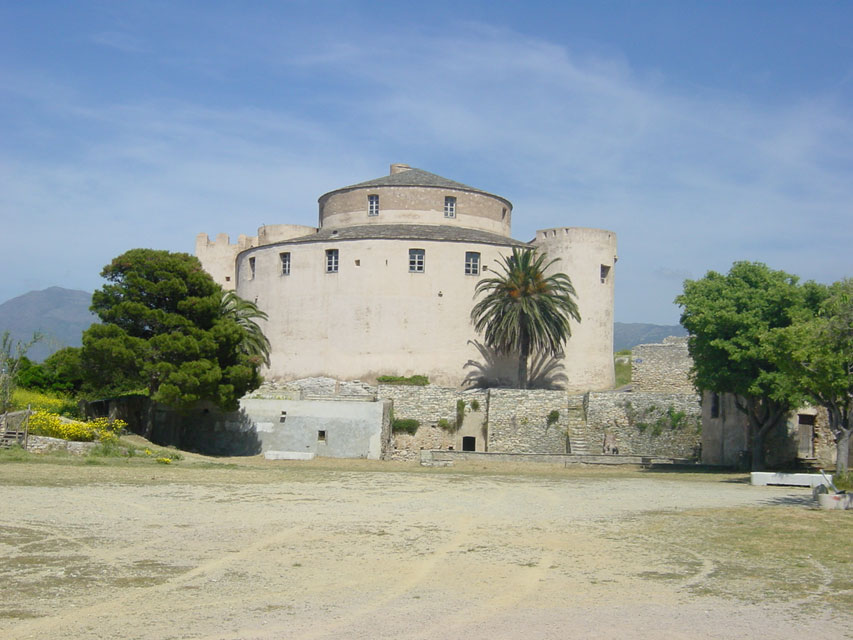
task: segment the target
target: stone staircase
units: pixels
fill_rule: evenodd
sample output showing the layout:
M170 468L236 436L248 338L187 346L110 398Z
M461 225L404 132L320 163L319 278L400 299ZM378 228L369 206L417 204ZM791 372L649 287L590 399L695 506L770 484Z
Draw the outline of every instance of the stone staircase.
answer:
M593 447L587 438L586 419L584 405L584 395L568 395L568 402L567 412L568 422L568 431L570 447L570 453L574 455L581 455L600 454L600 447Z

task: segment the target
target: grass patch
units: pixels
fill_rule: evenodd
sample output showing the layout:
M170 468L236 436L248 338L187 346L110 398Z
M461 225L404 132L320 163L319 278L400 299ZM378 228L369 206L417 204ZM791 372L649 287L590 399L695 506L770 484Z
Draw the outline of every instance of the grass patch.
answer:
M632 383L631 356L631 349L615 352L614 357L615 387L618 388L626 385Z
M667 553L668 565L656 569L655 579L686 580L687 588L698 595L711 595L758 603L765 601L789 602L798 601L821 609L828 607L845 612L853 609L853 558L846 543L853 531L853 513L793 507L764 507L756 508L706 509L675 513L657 513L646 516L633 526L637 543L647 547L650 543ZM698 568L703 565L708 569L704 575Z
M384 375L377 377L377 381L381 384L409 386L427 386L429 383L428 377L423 375L415 375L407 377L401 376Z

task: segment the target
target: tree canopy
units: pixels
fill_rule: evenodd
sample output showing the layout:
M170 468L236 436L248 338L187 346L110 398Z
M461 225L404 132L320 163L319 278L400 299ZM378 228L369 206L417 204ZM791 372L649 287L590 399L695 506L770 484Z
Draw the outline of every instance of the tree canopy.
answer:
M823 300L817 308L817 314L806 316L794 324L779 337L778 345L782 354L787 356L783 361L795 384L802 389L810 401L825 408L828 414L829 426L836 443L836 467L838 471L846 471L849 467L849 450L851 434L853 430L853 334L853 279L848 278L821 289Z
M498 261L502 274L479 280L474 296L485 295L472 309L471 318L476 330L484 334L485 344L500 354L518 354L518 383L521 388L528 387L528 359L531 351L542 352L558 355L571 335L570 319L580 322L581 318L575 301L576 293L569 277L563 273L545 274L560 259L554 259L546 263L546 255L537 253L535 249L513 248L512 254Z
M84 332L80 357L84 378L84 390L91 394L107 395L145 390L153 400L177 408L188 408L201 399L209 399L225 410L235 410L240 397L260 384L259 368L266 361L268 344L259 340L260 329L252 323L252 317L223 311L223 291L202 268L198 260L188 254L146 249L133 249L115 258L101 273L108 283L93 295L92 309L102 321Z
M753 469L764 468L764 437L787 413L798 405L803 397L802 391L780 365L776 339L780 331L791 326L797 317L807 308L810 289L799 286L797 277L755 262L735 262L727 275L711 271L702 279L685 281L683 293L676 298L676 303L682 307L681 323L689 333L688 347L693 361L694 382L698 390L734 394L738 407L747 417L750 429Z

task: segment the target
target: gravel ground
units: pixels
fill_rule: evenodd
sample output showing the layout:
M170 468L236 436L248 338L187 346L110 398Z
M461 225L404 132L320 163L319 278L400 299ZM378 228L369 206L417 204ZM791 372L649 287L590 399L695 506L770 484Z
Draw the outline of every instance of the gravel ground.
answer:
M650 512L804 502L807 489L756 487L718 477L684 479L676 474L653 477L613 474L527 474L389 472L312 468L304 472L292 464L286 473L161 469L153 467L125 476L120 468L58 467L52 482L31 482L11 465L0 466L0 487L4 492L0 521L0 579L4 595L0 608L0 635L4 638L156 639L399 638L632 638L849 637L853 617L815 613L784 602L743 601L703 595L694 588L715 571L712 563L694 550L689 572L669 580L650 579L650 572L666 570L673 550L638 545L625 535L632 523Z

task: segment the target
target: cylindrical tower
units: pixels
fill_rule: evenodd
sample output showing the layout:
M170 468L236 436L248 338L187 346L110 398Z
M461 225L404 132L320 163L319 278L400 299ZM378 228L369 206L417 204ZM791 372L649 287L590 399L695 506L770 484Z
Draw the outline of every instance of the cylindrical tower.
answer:
M614 268L617 260L617 241L615 232L600 229L566 227L538 230L533 245L552 258L560 259L550 269L569 275L577 294L577 302L581 317L581 323L572 322L572 336L565 347L564 372L567 377L567 388L571 391L599 390L612 388L615 383L613 353Z

